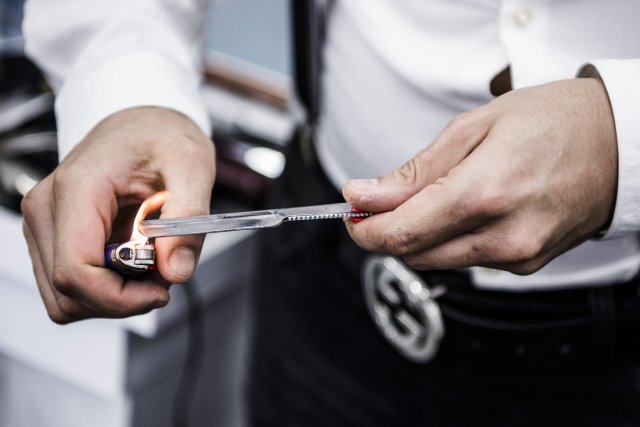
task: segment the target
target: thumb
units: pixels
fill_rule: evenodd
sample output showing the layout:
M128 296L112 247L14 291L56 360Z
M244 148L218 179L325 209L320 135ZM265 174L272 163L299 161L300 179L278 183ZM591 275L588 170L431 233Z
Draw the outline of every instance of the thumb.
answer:
M166 188L168 195L161 212L160 218L173 218L191 216L207 215L210 211L210 203L215 171L213 159L209 164L202 164L194 166L193 162L180 160L164 167L163 172ZM196 267L204 240L204 235L196 235L194 236L181 236L161 238L156 239L156 253L158 270L164 279L173 283L183 283L190 279ZM208 163L201 160L197 163Z
M343 197L353 206L366 211L378 213L393 210L427 186L433 184L438 179L447 175L449 171L463 161L486 136L488 132L488 121L485 114L475 111L459 115L451 121L432 143L400 167L383 176L373 179L357 179L349 181L343 186Z
M343 187L343 195L350 204L360 209L372 212L386 212L394 209L434 180L432 164L433 156L428 150L424 150L400 167L383 176L373 179L359 179L348 181Z

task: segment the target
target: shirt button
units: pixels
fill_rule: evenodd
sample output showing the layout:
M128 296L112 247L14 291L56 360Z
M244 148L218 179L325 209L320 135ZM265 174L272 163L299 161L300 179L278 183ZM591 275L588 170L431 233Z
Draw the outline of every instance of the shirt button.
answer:
M523 29L527 27L531 23L533 19L533 12L529 8L525 7L521 7L513 13L512 18L513 25L517 28Z

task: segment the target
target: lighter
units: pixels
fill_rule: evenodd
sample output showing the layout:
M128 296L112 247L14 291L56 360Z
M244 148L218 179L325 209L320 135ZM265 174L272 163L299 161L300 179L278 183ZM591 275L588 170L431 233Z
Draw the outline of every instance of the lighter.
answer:
M138 275L155 269L155 248L153 243L149 239L138 230L138 226L148 213L161 207L167 198L167 192L159 192L144 201L140 207L134 220L134 224L131 236L129 241L109 245L105 247L105 266L108 268L128 277Z
M124 275L135 275L147 272L155 269L155 246L147 241L143 242L133 240L126 242L113 244L105 247L105 266Z

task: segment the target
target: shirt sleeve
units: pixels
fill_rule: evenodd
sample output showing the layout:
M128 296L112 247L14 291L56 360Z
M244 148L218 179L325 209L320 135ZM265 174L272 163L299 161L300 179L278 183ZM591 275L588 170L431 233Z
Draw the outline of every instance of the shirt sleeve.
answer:
M640 93L640 59L605 59L592 61L582 67L578 73L579 77L597 77L601 78L606 88L614 116L618 148L618 183L616 205L612 222L603 238L607 239L619 237L630 233L640 231L640 168Z
M205 2L201 0L27 0L23 25L26 53L44 72L57 95L55 107L58 129L59 158L63 158L98 123L113 113L132 107L157 106L172 109L185 115L195 122L206 134L210 133L209 119L199 91L202 23Z

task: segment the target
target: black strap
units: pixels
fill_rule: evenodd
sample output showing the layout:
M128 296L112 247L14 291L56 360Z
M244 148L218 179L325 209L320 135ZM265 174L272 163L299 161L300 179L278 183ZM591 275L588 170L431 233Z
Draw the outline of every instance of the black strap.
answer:
M294 76L297 95L308 113L309 123L314 124L318 116L320 108L320 76L322 68L322 47L324 43L325 31L325 25L328 13L333 2L329 0L290 0L290 7L292 15L293 49Z

